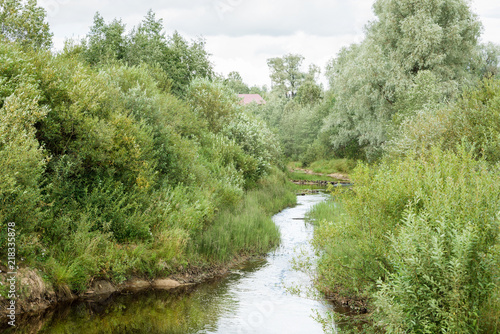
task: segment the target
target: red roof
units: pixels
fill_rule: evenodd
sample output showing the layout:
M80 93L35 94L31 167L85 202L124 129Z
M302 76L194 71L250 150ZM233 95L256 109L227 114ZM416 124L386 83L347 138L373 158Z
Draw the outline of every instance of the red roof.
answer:
M258 94L239 94L238 96L242 99L241 104L246 105L250 103L255 102L258 104L266 104L266 101Z

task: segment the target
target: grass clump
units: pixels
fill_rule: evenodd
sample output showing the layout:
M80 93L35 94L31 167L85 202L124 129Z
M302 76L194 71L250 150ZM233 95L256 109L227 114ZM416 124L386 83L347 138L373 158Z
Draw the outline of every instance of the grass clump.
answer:
M283 173L276 170L270 175L259 181L258 188L248 191L243 200L237 207L224 210L220 213L210 227L194 238L194 242L197 246L197 251L212 260L221 261L228 261L237 255L265 253L278 244L280 239L279 230L272 220L271 215L288 206L295 204L296 198L291 190L291 186L287 181Z
M326 174L339 173L348 174L356 167L357 163L356 161L351 159L343 158L344 159L321 160L315 161L311 163L308 167L310 169L314 171L312 172Z

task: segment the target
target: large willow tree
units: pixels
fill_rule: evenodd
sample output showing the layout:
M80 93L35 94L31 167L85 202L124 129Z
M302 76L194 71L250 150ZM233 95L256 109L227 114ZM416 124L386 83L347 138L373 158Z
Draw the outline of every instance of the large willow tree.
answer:
M327 71L331 86L337 97L336 109L327 119L324 130L331 133L331 141L335 149L340 149L355 142L360 148L364 148L369 158L385 141L393 124L413 111L423 107L427 104L450 98L456 94L460 88L471 79L472 73L470 64L477 56L477 44L481 29L481 24L470 8L468 0L377 0L373 7L378 20L367 25L365 41L342 49L337 58L332 60ZM428 91L432 94L418 94L419 91Z

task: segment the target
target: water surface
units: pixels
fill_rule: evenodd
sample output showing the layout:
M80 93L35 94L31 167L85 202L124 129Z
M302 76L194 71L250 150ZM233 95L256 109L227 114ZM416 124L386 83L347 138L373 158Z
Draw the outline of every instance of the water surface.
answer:
M118 295L99 303L78 303L61 307L35 319L31 319L17 328L17 333L149 333L225 333L229 334L242 333L305 333L309 334L323 333L321 326L311 317L315 312L324 313L330 308L326 303L287 293L287 287L296 286L309 287L311 283L308 276L293 269L292 260L300 253L310 256L313 252L309 243L313 233L313 226L304 222L305 213L314 205L326 199L326 194L298 196L298 203L296 207L286 209L272 218L281 230L282 240L280 246L264 258L250 261L240 268L235 269L226 277L192 287L182 288L175 291L152 291L131 295Z

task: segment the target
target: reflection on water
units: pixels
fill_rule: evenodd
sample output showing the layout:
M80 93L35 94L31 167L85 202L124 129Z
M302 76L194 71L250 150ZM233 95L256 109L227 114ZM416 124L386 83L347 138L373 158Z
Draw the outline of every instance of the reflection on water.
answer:
M315 310L322 314L329 307L324 303L288 294L283 286L302 285L310 285L309 278L304 274L293 270L291 261L299 250L304 253L312 255L309 241L312 237L312 227L303 221L306 212L315 204L325 199L325 194L300 196L296 207L287 209L274 216L275 223L281 228L282 244L277 250L269 254L266 259L254 260L239 269L235 269L225 278L191 287L183 288L173 291L152 291L131 295L119 295L100 303L80 303L64 306L21 324L16 331L9 330L5 333L130 333L268 333L322 333L322 327L311 318Z

